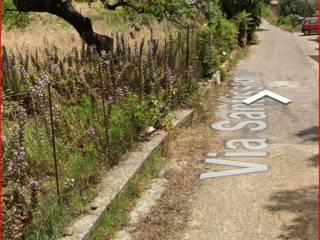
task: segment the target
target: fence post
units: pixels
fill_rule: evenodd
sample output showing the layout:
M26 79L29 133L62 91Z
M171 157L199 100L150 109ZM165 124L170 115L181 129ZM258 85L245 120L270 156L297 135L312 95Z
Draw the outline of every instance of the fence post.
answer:
M53 154L55 169L56 190L57 191L58 203L60 203L60 194L59 181L58 164L56 152L55 134L55 130L53 118L52 100L51 91L51 83L49 83L48 86L48 90L49 106L50 118L51 130L52 144Z
M106 105L105 107L106 102L106 98L107 96L105 86L103 79L101 66L99 63L99 75L101 87L102 93L102 97L103 113L105 132L105 137L107 152L107 156L109 163L109 164L114 165L114 164L111 157L110 143L109 138L109 131L108 133L109 125L109 110L108 113L107 115L106 110ZM111 60L110 63L111 65ZM109 109L109 107L107 108Z
M165 81L165 89L168 95L168 86L167 71L167 40L165 37L165 44L164 48L165 54L164 61L165 59L165 66L164 71L165 77L164 75Z
M207 2L208 6L207 5L208 9L208 14L207 12L208 16L208 25L211 26L212 24L212 5L211 0L208 0L208 4Z
M186 57L186 65L188 68L189 64L189 60L190 56L189 58L190 52L190 28L191 27L187 26L187 42Z
M187 26L187 41L186 58L186 67L185 71L186 77L187 89L189 90L191 86L190 87L189 74L190 56L190 28L191 27Z
M143 46L140 45L139 54L139 99L141 104L143 91L143 86L142 71L142 58L143 50Z

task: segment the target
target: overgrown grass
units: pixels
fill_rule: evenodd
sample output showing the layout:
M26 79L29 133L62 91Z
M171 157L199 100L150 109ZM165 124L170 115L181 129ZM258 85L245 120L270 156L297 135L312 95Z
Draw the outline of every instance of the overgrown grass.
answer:
M244 47L246 48L238 48L236 49L236 53L234 57L230 60L230 63L232 68L236 66L239 62L241 60L247 57L249 53L249 47Z
M101 221L94 231L90 239L93 240L97 240L112 239L116 233L128 225L128 216L136 201L150 184L151 180L157 177L159 173L169 160L158 153L145 162L144 166L123 192L121 192L111 207L101 216ZM190 95L187 101L188 107L195 108L199 119L203 119L206 114L204 111L203 104L205 101L198 91L191 95ZM247 57L249 52L249 47L244 48L237 48L234 56L230 60L230 70L236 66L239 61ZM229 71L225 73L225 80L229 79Z
M74 47L80 48L82 44L82 40L79 35L73 27L61 18L45 13L38 13L18 14L14 12L5 11L4 16L14 21L13 27L10 28L10 22L3 26L3 37L2 41L4 45L15 52L21 50L27 52L33 53L37 50L46 48L48 42L57 46L59 50L59 57ZM176 28L166 21L159 22L148 16L142 15L138 17L130 15L123 9L119 9L115 11L110 11L101 6L102 2L98 1L89 6L84 2L73 2L74 7L85 16L89 17L92 21L94 29L97 33L107 35L111 37L115 37L115 33L124 34L126 42L132 45L136 42L140 42L149 37L152 30L153 37L162 41L170 34L177 30ZM19 21L22 17L27 20ZM21 25L25 28L18 27L17 24ZM10 16L14 13L14 17Z
M267 21L271 23L273 25L280 27L282 30L290 32L300 32L301 30L301 21L303 21L299 19L297 15L280 16L277 12L269 8L266 8L265 10L265 14L264 14Z
M196 60L186 66L186 46L182 39L168 39L166 48L154 39L136 44L133 50L122 37L116 36L117 44L113 57L105 53L100 55L91 48L83 46L80 50L74 49L64 57L60 57L56 47L43 49L46 61L36 55L21 52L17 55L3 47L3 64L4 112L3 116L4 136L4 149L3 176L5 192L3 218L5 220L3 237L10 239L54 239L61 231L63 226L73 217L80 214L87 202L91 200L95 192L94 187L99 183L101 174L118 163L125 152L134 146L136 142L147 139L146 128L152 126L158 129L171 127L169 112L184 105L191 94L196 91L200 73ZM58 165L57 172L55 169L52 136L52 128L55 134L55 146ZM59 178L60 204L57 206L56 185L56 174ZM197 52L193 49L189 49L190 59ZM49 98L49 85L51 94Z
M151 157L145 162L143 166L139 172L129 183L129 184L124 191L120 193L114 203L107 212L102 215L100 223L96 228L93 234L90 239L95 240L111 239L117 231L121 230L122 228L126 226L129 211L133 206L135 202L139 197L145 188L149 185L150 181L158 176L160 171L164 167L167 162L167 159L163 157L158 153Z
M198 29L193 29L187 46L187 31L160 25L156 31L153 25L138 38L131 37L129 42L126 35L114 34L115 46L112 54L98 53L94 48L86 46L76 39L74 33L70 33L72 28L57 18L43 14L37 14L29 29L23 32L11 31L12 38L6 38L9 48L3 47L2 55L3 63L3 99L4 107L3 120L4 132L3 175L4 189L3 200L4 238L14 240L18 239L47 240L56 238L71 219L81 213L87 204L95 195L102 171L106 171L118 163L124 153L134 147L137 142L147 140L146 128L151 126L160 129L169 129L171 121L169 113L178 108L199 104L200 99L195 96L200 82L205 81L201 76L209 78L220 69L219 64L227 58L236 44L236 25L219 15L219 22L208 30L213 37L199 33ZM126 17L121 18L121 11L109 13L94 6L78 5L78 9L85 15L93 18L95 27L99 26L106 31L106 23L113 24L117 31L129 31ZM122 225L125 212L121 207L127 204L138 196L137 185L144 181L138 179L119 199L120 203L116 203L112 214L104 218L107 226L111 226L109 235ZM56 172L53 156L52 128L54 130L58 167ZM60 203L57 202L55 174L59 174ZM29 48L24 44L30 41L40 48ZM51 39L62 40L59 46L53 45ZM49 102L49 85L51 90L51 108ZM53 31L52 36L47 37L47 31ZM169 34L165 34L162 27L169 30ZM31 38L24 38L25 34L29 34ZM51 120L50 107L54 116ZM16 42L23 44L15 47ZM41 33L46 35L42 40Z
M33 240L47 240L54 239L61 234L61 229L64 229L66 225L70 223L70 221L80 213L85 211L87 205L91 199L95 196L94 192L94 188L86 188L79 190L70 192L68 198L68 206L63 205L58 203L54 197L50 198L46 198L41 201L40 202L38 214L44 214L40 216L35 215L35 221L29 226L28 231L28 239Z

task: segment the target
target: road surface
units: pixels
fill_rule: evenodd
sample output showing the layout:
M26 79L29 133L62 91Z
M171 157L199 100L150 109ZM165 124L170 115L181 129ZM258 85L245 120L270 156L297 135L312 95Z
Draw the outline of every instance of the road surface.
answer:
M318 239L317 219L318 167L317 161L318 145L318 98L317 57L318 53L317 36L304 37L296 33L285 32L264 21L257 33L260 43L252 47L250 56L239 63L234 72L233 86L229 93L222 100L217 116L217 120L209 130L216 133L213 141L217 141L224 143L223 147L207 150L208 156L214 159L214 154L218 155L218 159L249 163L261 164L268 167L268 171L204 179L190 199L191 205L191 216L180 239L213 240L264 240L285 239L314 240ZM258 90L262 87L292 100L291 104L285 105L270 99L266 99L253 106L257 108L261 118L256 120L261 123L252 123L240 129L230 130L235 124L249 119L236 119L239 114L237 101L249 91L244 91L246 86L252 90ZM253 157L225 157L225 152L249 152L247 148L238 143L239 139L257 139L262 142L250 145L250 152L262 152L267 156ZM234 169L235 167L206 164L203 173ZM255 110L243 110L242 112L251 112Z
M188 128L182 130L174 141L169 144L167 155L170 160L167 173L168 186L161 199L153 209L131 232L136 239L160 240L158 239L179 240L312 240L318 239L317 219L318 169L318 82L317 74L318 54L317 36L303 36L298 33L289 33L264 22L258 30L259 44L252 46L248 57L242 60L234 70L231 79L225 82L225 86L210 93L204 106L206 116ZM292 100L290 104L286 105L267 98L249 105L243 104L244 100L263 90L268 90Z

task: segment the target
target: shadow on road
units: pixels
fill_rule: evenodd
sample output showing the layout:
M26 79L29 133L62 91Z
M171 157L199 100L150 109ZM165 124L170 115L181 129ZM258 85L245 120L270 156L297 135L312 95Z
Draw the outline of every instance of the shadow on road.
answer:
M317 155L315 155L309 158L308 159L309 163L310 161L309 165L312 167L318 167L319 163L318 157L320 156Z
M309 57L318 62L319 62L319 60L318 55L309 55Z
M311 39L307 39L310 41L317 42L318 44L319 38L313 38Z
M271 31L269 29L259 28L255 30L258 32L269 31Z
M299 136L297 137L302 137L306 138L305 141L318 141L318 126L313 126L311 127L301 131L295 135ZM307 136L311 135L310 136L310 137Z
M301 188L291 191L282 191L274 193L270 198L271 202L266 208L270 211L274 213L278 213L281 219L285 221L282 227L282 233L278 237L278 239L288 239L311 240L318 240L318 216L317 212L318 200L317 202L318 186L311 186L309 187Z
M297 36L304 37L311 37L309 36L313 37L311 36L316 36L319 34L314 33L308 34L310 35L305 35L302 33ZM311 41L312 41L312 39L308 39Z

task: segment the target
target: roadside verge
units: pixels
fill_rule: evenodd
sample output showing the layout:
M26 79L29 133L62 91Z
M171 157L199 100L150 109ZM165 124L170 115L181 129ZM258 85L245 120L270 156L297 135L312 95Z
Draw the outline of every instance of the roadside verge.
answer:
M62 237L58 240L84 240L89 239L95 228L99 223L103 214L107 212L116 201L119 195L126 190L132 180L137 176L144 165L150 159L157 153L161 152L166 144L170 139L171 134L162 130L153 134L148 142L143 142L138 144L134 151L127 153L123 161L109 171L102 177L98 195L87 207L85 212L74 220L70 224L65 230ZM194 109L187 109L174 112L176 119L172 122L173 129L173 133L180 128L189 126L194 118L196 110ZM207 85L200 87L199 94L204 98L210 90L221 83L219 74L214 76ZM237 60L239 58L237 49L230 54L230 59L220 66L226 72L230 70L230 69Z

